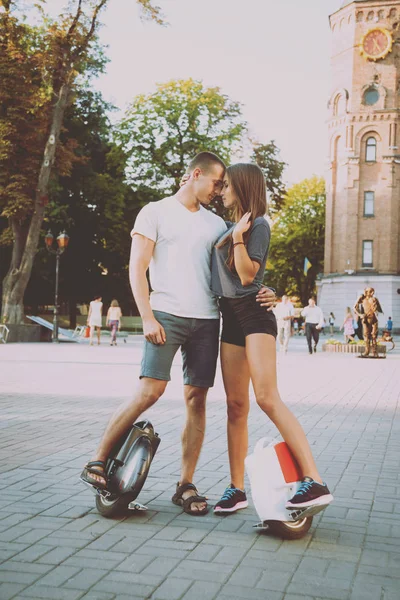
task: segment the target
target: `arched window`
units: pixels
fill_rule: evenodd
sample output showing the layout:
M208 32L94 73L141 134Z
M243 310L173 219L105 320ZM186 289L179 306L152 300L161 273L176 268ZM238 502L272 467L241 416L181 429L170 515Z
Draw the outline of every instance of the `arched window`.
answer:
M384 18L384 12L383 10L379 10L378 12L378 16L379 20L383 20Z
M367 16L367 20L369 21L373 21L374 17L374 12L372 11L370 11Z
M392 9L391 9L389 14L389 18L393 19L396 18L397 14L397 12L395 8L394 8Z
M366 162L376 162L377 148L377 142L375 138L373 137L369 137L366 142L366 149L365 158Z
M334 116L336 116L341 115L346 113L346 99L344 95L342 94L338 94L334 102Z
M357 12L356 18L357 22L362 22L363 20L363 13L364 12L361 11Z

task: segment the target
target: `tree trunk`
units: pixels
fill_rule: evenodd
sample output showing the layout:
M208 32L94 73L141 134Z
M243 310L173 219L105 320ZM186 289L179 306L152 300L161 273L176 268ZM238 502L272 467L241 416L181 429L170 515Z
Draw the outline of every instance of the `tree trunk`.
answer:
M70 298L68 303L69 307L69 328L71 329L75 329L77 324L76 305L76 297L75 296L71 298Z
M2 323L18 324L23 323L24 317L24 306L15 293L16 274L10 271L5 277L3 281L2 315Z
M2 322L13 324L23 323L24 315L23 300L26 288L30 278L34 259L37 251L42 223L48 198L49 182L57 145L69 96L71 91L71 86L69 81L70 75L64 74L64 82L61 86L58 95L58 99L54 107L49 136L45 148L38 179L38 184L35 194L34 211L30 221L29 228L25 240L20 226L16 222L12 222L14 237L14 243L11 263L9 271L3 281Z

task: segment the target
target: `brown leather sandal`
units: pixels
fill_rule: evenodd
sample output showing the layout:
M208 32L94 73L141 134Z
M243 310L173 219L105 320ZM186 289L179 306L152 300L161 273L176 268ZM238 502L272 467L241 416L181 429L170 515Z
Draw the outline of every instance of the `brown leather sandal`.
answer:
M85 466L80 476L80 480L89 485L101 490L106 489L107 485L107 478L105 469L106 465L103 461L89 461ZM93 475L100 477L104 480L104 483L100 482L93 477Z
M176 491L172 498L172 502L177 505L182 507L185 513L194 516L199 516L204 515L208 513L209 509L208 504L204 509L200 510L194 510L190 507L194 503L201 503L205 502L207 505L207 498L204 496L200 496L196 487L191 483L187 483L180 485L178 481ZM189 497L185 499L181 498L185 492L190 489L195 491L195 495Z

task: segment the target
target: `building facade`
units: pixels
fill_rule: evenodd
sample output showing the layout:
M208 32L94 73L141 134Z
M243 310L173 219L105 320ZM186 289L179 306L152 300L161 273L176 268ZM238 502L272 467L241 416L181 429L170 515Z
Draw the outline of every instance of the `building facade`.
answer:
M332 43L331 66L331 93L328 103L328 163L326 177L327 195L325 255L324 275L317 281L318 302L326 315L333 310L339 321L347 306L353 306L357 297L366 286L373 286L385 312L380 318L380 327L392 315L396 328L400 327L400 73L400 0L352 0L343 2L341 8L330 17Z

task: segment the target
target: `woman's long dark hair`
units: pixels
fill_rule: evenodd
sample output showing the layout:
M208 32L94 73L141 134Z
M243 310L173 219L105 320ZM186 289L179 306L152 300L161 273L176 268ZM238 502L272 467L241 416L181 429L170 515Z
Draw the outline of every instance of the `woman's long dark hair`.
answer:
M245 213L250 212L251 214L250 219L252 223L257 217L264 216L267 212L267 207L266 184L264 175L262 171L256 164L248 163L237 163L227 168L226 175L232 188L237 201L235 205L232 209L232 217L235 222L239 221ZM232 235L230 235L220 244L216 247L221 247L228 243L230 244L228 255L227 264L230 270L234 271L234 259ZM246 245L250 234L250 229L244 234L243 239Z

